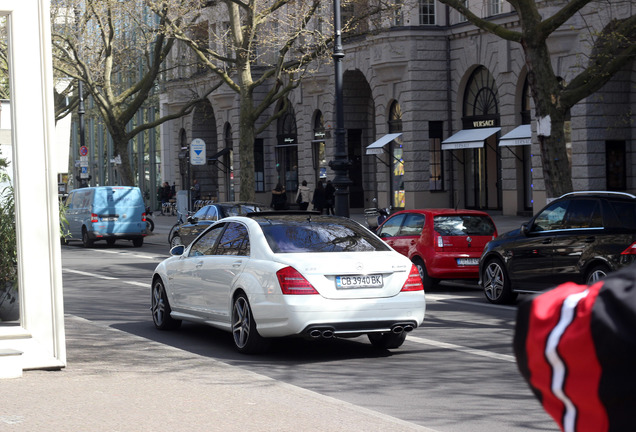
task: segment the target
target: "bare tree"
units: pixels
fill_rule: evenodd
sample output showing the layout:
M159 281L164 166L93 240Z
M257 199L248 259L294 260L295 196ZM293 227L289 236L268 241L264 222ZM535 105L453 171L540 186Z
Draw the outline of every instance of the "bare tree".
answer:
M54 0L51 8L54 70L61 76L82 82L86 93L90 96L113 141L115 152L122 159L118 169L122 184L134 184L134 177L128 151L128 144L131 139L143 131L153 128L167 121L187 114L215 88L210 88L200 94L193 92L190 100L178 112L155 119L138 120L137 114L149 98L157 96L158 79L164 71L164 62L176 40L164 32L167 8L153 11L145 6L143 0ZM69 105L61 103L62 94L57 94L56 116L64 116L77 102L77 88L74 87L75 97Z
M466 19L481 29L505 39L521 44L523 50L528 71L528 80L536 111L535 115L542 131L538 134L547 195L550 199L572 191L571 165L567 156L564 126L568 112L575 104L597 91L619 71L636 57L636 16L609 19L600 31L590 31L593 38L589 59L576 76L566 82L555 73L548 45L549 37L586 6L594 4L601 8L603 3L609 10L619 2L584 0L554 1L549 4L533 0L508 0L519 16L520 29L509 28L476 16L461 0L439 0L465 15ZM540 13L539 3L546 7L560 5L550 16Z
M145 0L157 12L162 8L170 10L169 24L176 38L182 41L193 50L200 63L239 96L240 200L253 201L255 193L253 186L255 180L253 148L255 138L287 111L289 94L299 86L303 78L317 69L322 61L329 58L333 34L331 2L316 0L239 0L193 1L187 4L188 10L204 31L198 31L192 26L181 26L177 19L183 12L184 1L166 0L162 2ZM355 11L343 25L343 32L350 35L368 31L382 17L382 13L395 7L394 3L380 1L344 0L342 6ZM255 94L259 88L264 90L256 98Z

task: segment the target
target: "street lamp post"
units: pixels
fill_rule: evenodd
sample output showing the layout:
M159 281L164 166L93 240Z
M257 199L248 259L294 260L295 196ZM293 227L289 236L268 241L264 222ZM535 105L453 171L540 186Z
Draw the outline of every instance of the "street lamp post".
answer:
M335 156L334 160L330 161L329 165L335 174L333 181L335 189L335 214L339 216L349 217L349 195L348 186L352 183L348 177L348 172L350 164L345 146L345 137L343 103L343 80L342 61L344 54L342 46L341 29L341 21L340 0L334 0L334 52L332 56L334 60L335 72L335 112L336 116L335 139Z

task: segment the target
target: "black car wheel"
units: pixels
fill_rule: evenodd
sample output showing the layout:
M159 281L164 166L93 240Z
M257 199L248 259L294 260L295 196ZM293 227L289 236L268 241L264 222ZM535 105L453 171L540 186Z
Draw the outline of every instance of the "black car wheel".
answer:
M82 230L82 242L84 247L87 248L92 247L94 243L93 240L90 239L87 231L85 227L83 227Z
M587 275L586 280L587 285L591 285L600 280L606 277L609 272L610 272L609 268L605 265L596 265L589 271Z
M387 332L383 333L370 333L367 335L369 340L374 347L380 349L395 349L400 347L404 342L406 338L406 332L402 332L398 333Z
M172 237L170 243L171 248L180 245L182 245L181 237L178 235L176 235Z
M430 290L436 288L439 282L439 279L431 278L428 273L425 265L423 261L419 258L415 258L413 261L419 273L423 283L425 290Z
M513 302L516 298L517 294L512 292L510 280L503 264L500 259L493 259L488 261L484 267L482 278L484 289L484 293L488 301L495 304L508 304Z
M259 335L256 328L256 324L254 320L248 300L245 294L241 293L235 298L232 311L232 333L235 346L238 351L245 354L252 354L265 351L269 345L269 341Z
M144 242L144 238L142 237L138 238L136 238L132 240L133 246L136 247L142 247Z
M153 282L151 297L151 310L154 324L157 329L162 330L169 330L178 328L181 324L181 320L177 320L171 317L171 310L163 284L160 278L158 278Z

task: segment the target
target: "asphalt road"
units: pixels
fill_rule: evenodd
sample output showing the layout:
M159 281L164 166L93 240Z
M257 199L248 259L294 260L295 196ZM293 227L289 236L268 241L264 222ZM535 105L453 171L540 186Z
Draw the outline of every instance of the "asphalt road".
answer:
M544 412L517 371L511 346L516 307L489 305L473 283L443 284L434 292L427 292L427 313L424 326L411 333L400 349L382 352L373 349L365 337L345 340L310 341L291 339L277 341L268 355L242 356L234 350L230 334L200 325L184 323L179 331L163 332L155 330L150 314L150 278L155 265L168 254L164 228L158 227L157 235L148 237L142 248L134 248L130 242L123 241L110 248L97 243L94 249L84 249L78 242L62 248L65 312L192 353L205 356L375 411L442 432L557 431L556 425Z

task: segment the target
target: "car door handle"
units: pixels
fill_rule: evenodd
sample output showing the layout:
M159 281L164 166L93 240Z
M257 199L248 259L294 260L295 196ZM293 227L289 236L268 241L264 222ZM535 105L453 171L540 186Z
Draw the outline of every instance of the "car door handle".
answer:
M196 268L201 268L203 265L203 261L199 261L198 263L197 261Z
M546 238L548 239L544 239L542 243L543 244L550 244L552 243L552 239L550 238Z
M237 261L232 264L232 267L237 268L241 266L242 265L242 261Z

